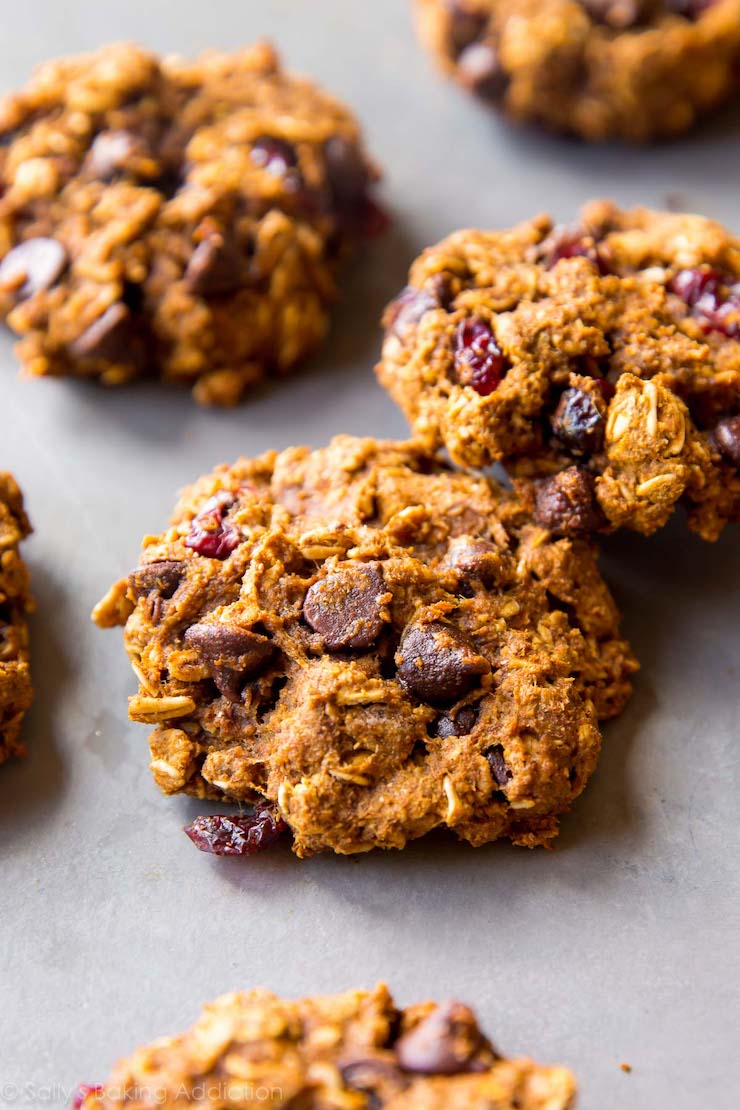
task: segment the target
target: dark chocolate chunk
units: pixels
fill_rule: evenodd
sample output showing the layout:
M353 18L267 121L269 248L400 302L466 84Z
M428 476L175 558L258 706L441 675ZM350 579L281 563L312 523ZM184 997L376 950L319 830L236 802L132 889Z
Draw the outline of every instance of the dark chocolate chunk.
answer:
M375 643L383 627L380 598L386 591L381 568L376 564L350 564L331 573L311 586L306 595L303 612L306 620L313 630L323 637L325 648L330 652L368 648Z
M185 567L182 562L175 560L162 560L137 567L129 577L129 588L137 597L155 591L165 599L170 598L177 589L185 573Z
M599 450L603 442L604 428L604 419L594 398L589 392L576 388L568 388L562 393L552 419L552 430L557 438L572 455L589 455Z
M81 359L99 360L113 362L130 362L135 360L138 349L134 339L134 323L128 307L122 302L115 302L70 345L74 355Z
M26 240L8 252L0 264L0 288L14 291L16 297L20 300L28 299L40 291L49 289L58 281L67 266L68 258L65 248L54 238L38 237Z
M197 245L189 261L185 274L185 283L190 292L206 298L231 293L243 285L246 278L246 268L243 258L234 246L227 242L221 233L214 232Z
M714 438L721 452L731 462L740 467L740 415L723 418L714 429Z
M450 1075L468 1071L472 1060L482 1043L482 1038L474 1015L468 1007L459 1002L452 1001L440 1005L398 1040L395 1047L396 1055L402 1068L409 1072L432 1075Z
M441 622L411 624L405 629L396 657L399 678L406 689L422 701L432 705L448 705L460 699L478 684L480 677L491 672L490 664L477 650L473 642L459 630Z
M570 536L591 533L604 525L605 521L595 496L594 480L590 473L580 467L573 466L539 483L536 494L535 521L557 535Z
M192 626L185 633L184 640L187 645L196 649L203 658L219 691L230 700L236 702L241 701L241 692L246 681L254 676L261 670L274 654L275 646L269 638L242 627L206 621Z
M502 745L497 744L486 750L484 754L489 764L493 778L499 786L504 786L510 781L513 776L506 764L504 756L504 750Z

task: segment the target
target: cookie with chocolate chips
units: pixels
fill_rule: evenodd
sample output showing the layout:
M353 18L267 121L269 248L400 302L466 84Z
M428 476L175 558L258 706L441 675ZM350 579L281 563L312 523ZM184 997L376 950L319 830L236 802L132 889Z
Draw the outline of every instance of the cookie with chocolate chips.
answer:
M0 313L21 337L18 349L26 374L94 378L110 386L152 374L191 387L198 402L231 405L265 375L286 373L324 338L340 265L366 235L382 228L383 218L370 196L377 174L364 152L358 126L348 109L304 79L285 72L271 47L262 44L233 54L208 53L192 62L158 57L132 45L110 45L93 54L50 62L40 67L24 90L0 100Z
M187 830L198 847L220 854L250 854L289 831L301 856L327 849L345 853L396 847L441 825L476 845L504 836L527 847L548 842L595 767L600 743L598 720L618 714L628 696L635 660L618 630L619 616L586 539L555 535L530 519L523 503L488 479L456 473L417 446L341 436L323 450L295 448L218 469L186 490L165 533L147 539L138 567L99 604L94 617L100 626L125 625L125 645L141 686L130 702L130 718L155 726L150 741L154 779L164 792L255 805L255 813L201 818Z
M24 510L22 494L12 475L0 471L0 764L11 757L25 755L25 749L20 738L23 719L32 702L32 689L29 662L29 639L27 619L32 609L28 571L19 554L19 543L32 531Z
M378 377L410 419L415 432L431 451L444 445L457 464L477 469L501 461L513 478L537 483L520 491L540 524L556 535L581 535L625 526L647 534L664 525L679 503L686 509L690 527L706 539L716 539L726 524L740 519L740 241L721 226L700 216L620 210L605 201L588 204L575 224L557 227L544 215L505 232L460 231L425 251L412 266L408 285L385 313L385 337Z
M737 64L740 57L740 0L416 0L420 32L443 66L462 85L518 122L531 122L556 131L574 134L590 142L617 138L631 143L678 135L729 97L737 82Z
M262 989L230 994L207 1006L196 1024L183 1034L158 1041L118 1063L106 1084L79 1088L76 1104L80 1110L114 1110L125 1105L130 1110L146 1110L156 1092L156 1105L171 1110L182 1105L182 1092L205 1091L208 1104L237 1109L265 1104L319 1110L330 1107L367 1110L571 1110L578 1090L573 1075L564 1067L540 1065L527 1058L511 1059L501 1056L482 1031L471 1008L461 1002L423 1003L397 1009L385 985L372 990L286 1001Z

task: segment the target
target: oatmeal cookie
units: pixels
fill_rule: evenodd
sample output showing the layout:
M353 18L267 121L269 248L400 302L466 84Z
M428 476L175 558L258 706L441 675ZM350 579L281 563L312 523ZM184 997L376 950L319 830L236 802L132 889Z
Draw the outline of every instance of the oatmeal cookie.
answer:
M339 436L325 449L294 448L219 468L185 491L167 531L146 539L138 568L111 590L93 614L99 626L125 625L125 644L141 686L130 702L130 719L156 725L150 741L154 779L163 791L238 802L269 802L241 832L222 817L192 829L196 842L215 851L252 851L287 823L299 856L330 849L344 854L403 845L441 825L476 845L504 836L524 845L545 844L557 835L558 817L580 793L594 768L600 744L597 718L617 714L628 696L635 662L619 632L617 611L586 540L554 537L529 520L525 507L490 480L455 473L417 446Z
M0 471L0 764L12 756L25 755L25 749L19 738L23 719L32 702L32 692L29 662L29 643L27 619L32 607L28 572L19 555L19 543L32 531L24 510L22 494L12 475Z
M314 1110L506 1110L567 1110L574 1106L577 1087L572 1073L563 1067L540 1065L527 1058L509 1059L500 1055L480 1028L472 1010L462 1002L422 1003L399 1009L382 983L372 991L350 991L338 995L286 1001L264 990L227 994L208 1006L194 1026L184 1034L160 1040L118 1063L105 1086L80 1088L76 1103L78 1110L109 1110L124 1105L132 1110L155 1106L173 1110L195 1102L229 1110L239 1110L266 1105Z
M633 142L673 136L687 130L701 115L718 106L737 86L737 64L740 57L740 0L417 0L420 31L442 64L466 88L501 108L511 119L536 123L552 130L575 134L590 142L613 138Z
M27 374L95 378L110 386L151 374L191 386L198 402L230 405L265 375L286 373L324 337L340 264L362 237L378 228L382 217L369 195L377 174L364 153L358 126L348 109L304 79L284 72L272 47L263 43L233 54L208 53L192 62L170 57L161 59L133 45L117 44L91 54L42 64L24 90L0 100L0 312L22 339L17 349Z
M385 313L386 335L378 375L430 450L444 445L457 464L479 468L500 460L514 477L542 479L535 492L538 522L560 535L626 526L647 534L664 524L679 501L686 507L690 526L706 539L716 539L725 524L740 516L740 241L715 223L700 216L619 210L608 202L592 202L575 225L555 227L544 215L504 232L459 231L422 254L412 267L409 285Z

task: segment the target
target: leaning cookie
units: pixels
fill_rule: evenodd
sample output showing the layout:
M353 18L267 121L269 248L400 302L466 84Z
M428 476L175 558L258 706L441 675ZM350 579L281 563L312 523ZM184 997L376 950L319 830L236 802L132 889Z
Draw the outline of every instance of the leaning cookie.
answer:
M430 450L444 445L458 464L479 468L500 460L515 478L549 477L537 490L537 520L558 535L626 526L648 534L665 523L679 502L685 506L691 527L706 539L715 539L725 525L740 516L740 241L719 225L700 216L657 213L643 209L625 212L604 201L588 205L575 225L556 227L544 216L502 232L460 231L425 252L413 265L408 286L385 313L386 336L378 375Z
M377 174L365 156L356 120L347 108L306 80L283 71L274 50L263 44L232 54L208 53L192 62L155 56L132 45L111 45L93 54L53 61L41 66L25 89L0 101L0 312L22 339L17 349L27 374L97 379L110 386L149 375L192 386L197 401L230 405L265 375L286 373L324 338L340 265L362 237L378 228L381 217L369 194Z
M12 756L26 755L20 737L23 719L32 702L32 690L29 663L29 641L27 619L32 607L28 572L19 555L19 543L32 531L24 510L21 492L12 476L5 472L0 472L0 764Z
M637 664L618 630L619 616L587 541L556 538L529 520L521 503L488 479L456 474L417 446L340 436L322 451L296 448L218 469L186 490L165 533L147 538L139 566L102 601L93 616L101 627L125 623L125 644L140 685L130 704L130 719L157 726L151 737L152 773L164 793L269 805L242 822L208 817L189 830L200 847L221 853L250 852L270 841L287 823L299 856L329 849L343 854L397 847L442 825L476 845L504 836L527 847L547 843L594 769L601 744L597 720L621 711Z
M740 58L740 0L417 0L420 32L442 64L465 87L494 104L516 121L531 122L592 141L616 138L636 143L686 131L698 118L728 98L737 81L736 67Z
M156 1106L171 1110L191 1103L235 1110L267 1105L315 1110L493 1110L565 1110L574 1106L577 1090L573 1074L564 1067L540 1065L527 1058L508 1059L500 1054L481 1030L472 1009L459 1001L419 1003L400 1010L383 984L370 991L349 991L342 994L286 1001L264 990L227 994L206 1007L195 1025L183 1034L159 1040L117 1064L106 1085L80 1088L75 1104L78 1110L110 1110L123 1106L135 1110Z

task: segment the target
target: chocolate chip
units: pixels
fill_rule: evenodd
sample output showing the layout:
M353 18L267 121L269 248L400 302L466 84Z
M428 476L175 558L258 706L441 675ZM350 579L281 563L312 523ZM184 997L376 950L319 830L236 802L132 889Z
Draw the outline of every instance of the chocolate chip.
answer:
M407 1071L423 1074L453 1075L470 1070L471 1061L482 1044L482 1037L475 1016L469 1008L461 1003L452 1001L440 1005L398 1040L395 1047L396 1055L402 1068Z
M204 659L212 678L220 692L231 701L237 702L241 700L241 692L246 681L257 674L274 654L275 646L268 637L233 624L205 622L191 626L185 633L184 640L187 645L196 649Z
M385 1098L404 1090L409 1084L408 1078L403 1075L397 1064L388 1059L368 1058L349 1061L340 1065L340 1072L345 1086L351 1090L361 1092L367 1096L366 1110L377 1110L384 1105Z
M126 170L128 164L133 157L143 155L142 141L139 137L126 130L108 130L98 133L92 145L86 163L86 167L90 175L101 181L111 181L118 174Z
M504 786L510 781L513 776L506 764L504 756L504 750L502 745L498 744L489 748L483 753L488 761L492 775L496 783L500 786Z
M185 572L184 563L174 560L162 560L137 567L129 577L129 589L138 596L142 596L155 590L163 599L170 599L180 584Z
M535 521L557 535L578 535L592 532L603 526L605 521L595 497L595 489L593 477L581 467L572 466L548 479L541 481L537 487L535 510Z
M723 418L714 429L714 438L720 450L725 457L736 466L740 466L740 415Z
M190 259L185 272L185 283L191 293L206 298L230 293L241 287L246 280L246 268L244 260L234 245L227 242L222 234L214 232L197 245Z
M487 25L487 18L484 12L471 10L465 5L455 1L451 6L449 30L451 52L454 58L458 57L463 50L481 37Z
M122 302L117 302L112 305L69 346L72 352L77 358L129 363L135 360L137 356L133 319L127 306Z
M458 737L470 734L475 726L478 716L478 710L473 706L462 706L455 715L445 714L439 717L436 723L436 735L443 740L454 736Z
M490 673L490 664L477 650L473 642L455 627L439 622L411 624L404 631L396 657L399 678L406 689L422 701L432 705L447 705L459 700L475 686L481 676Z
M488 541L465 537L453 542L447 556L447 564L458 573L460 580L467 583L478 581L486 588L490 588L501 578L503 570L501 550Z
M369 182L367 166L357 146L340 136L333 136L324 145L324 154L329 185L334 205L341 216L353 218L359 213L365 198Z
M464 49L458 60L458 71L463 82L475 93L485 99L498 100L504 95L509 83L509 77L500 62L497 51L490 42L476 42Z
M551 423L553 432L570 453L576 455L587 455L599 450L603 442L604 426L604 419L594 398L589 392L576 388L568 388L563 392L553 415Z
M380 567L376 564L357 564L341 568L313 584L306 594L303 611L305 620L323 639L325 648L330 652L348 650L367 649L375 643L383 627L380 597L387 592Z
M59 279L67 266L68 258L65 248L54 238L38 237L26 240L11 250L6 255L0 264L0 288L13 292L19 300L25 300L39 292L51 288Z
M383 325L387 334L392 334L403 341L413 326L417 324L426 313L440 306L440 302L435 292L427 289L417 289L408 285L386 308L383 318Z

